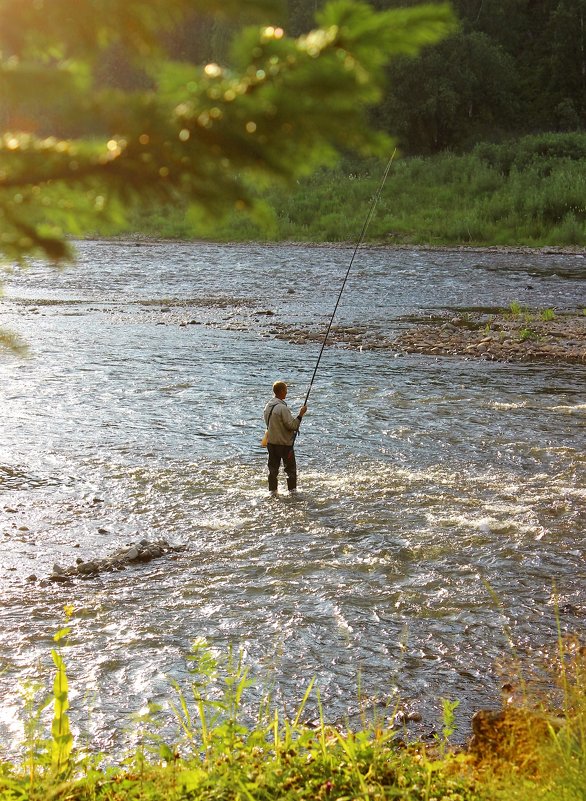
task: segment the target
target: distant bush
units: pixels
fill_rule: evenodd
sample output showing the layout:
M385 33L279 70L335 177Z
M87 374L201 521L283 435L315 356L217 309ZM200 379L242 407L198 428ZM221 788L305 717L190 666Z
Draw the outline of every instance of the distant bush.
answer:
M500 144L480 144L470 153L458 156L448 153L426 158L418 157L395 160L367 232L366 241L374 242L435 245L576 246L586 245L586 134L546 134ZM322 169L289 187L271 188L258 196L273 214L266 211L253 217L234 211L225 218L206 224L200 219L192 219L186 210L165 208L136 216L131 230L157 237L180 238L206 238L218 241L245 241L354 242L358 238L385 166L375 159L366 160L346 159L335 169Z
M512 140L500 144L482 143L474 147L473 154L489 166L507 175L513 168L522 169L538 161L544 161L564 159L575 161L586 159L586 133L566 133L564 134L544 134L524 137L518 140Z

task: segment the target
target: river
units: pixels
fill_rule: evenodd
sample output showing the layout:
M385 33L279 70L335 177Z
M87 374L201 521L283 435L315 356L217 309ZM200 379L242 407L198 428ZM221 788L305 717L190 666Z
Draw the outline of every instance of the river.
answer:
M51 637L62 624L64 603L73 604L72 633L66 651L74 730L96 748L119 754L134 738L130 716L151 700L161 702L166 719L172 679L186 686L189 644L202 636L221 653L231 644L242 649L254 675L270 675L276 701L291 711L315 675L328 721L354 720L360 702L384 713L385 698L421 715L413 734L429 736L440 728L440 697L460 700L457 719L464 739L474 709L497 706L514 657L535 667L556 648L556 605L562 632L583 634L586 609L585 525L586 519L586 367L397 355L385 350L326 348L297 444L300 494L268 498L261 413L277 377L289 381L288 403L296 410L303 400L320 345L294 345L271 335L281 325L325 327L350 259L352 249L293 246L228 246L194 243L88 241L78 244L79 263L61 272L39 265L6 276L1 323L29 341L30 358L0 357L2 395L0 617L2 642L0 680L0 742L12 754L22 735L21 687L28 678L52 684ZM586 306L586 261L583 254L444 252L362 248L357 257L335 321L388 335L401 330L412 316L520 304L537 308L580 309ZM102 556L142 537L188 546L181 554L70 584L46 582L53 565Z

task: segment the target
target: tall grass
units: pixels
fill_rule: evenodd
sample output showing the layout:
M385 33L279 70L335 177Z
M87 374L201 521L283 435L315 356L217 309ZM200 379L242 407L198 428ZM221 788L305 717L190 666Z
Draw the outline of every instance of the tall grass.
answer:
M363 716L361 729L328 725L319 695L311 680L294 715L284 715L273 703L269 692L263 696L253 715L248 694L254 686L241 653L216 654L204 641L196 642L189 656L191 685L187 692L176 684L170 690L169 706L176 716L177 730L174 739L166 739L158 732L157 717L160 709L153 704L132 723L139 735L135 751L117 767L98 769L100 754L90 758L75 749L65 718L67 711L67 688L64 682L65 662L60 648L70 632L66 629L58 633L53 691L54 713L50 740L43 739L39 713L30 714L23 761L15 765L0 762L0 800L5 801L36 801L58 799L77 801L268 801L274 799L294 801L349 801L353 799L417 801L574 801L586 798L586 651L576 639L566 639L558 628L558 648L548 671L559 680L553 691L530 693L528 682L522 681L523 698L492 715L493 726L479 735L470 750L454 750L449 743L457 725L457 701L441 700L443 727L432 744L404 743L402 732L389 727L389 713ZM311 725L302 722L310 695L315 695L320 718Z
M586 134L549 134L498 145L479 145L473 152L462 155L444 154L427 158L418 157L395 161L367 234L367 241L387 244L550 246L586 246ZM127 229L155 236L184 238L203 237L219 241L271 240L309 242L350 242L356 240L385 166L375 161L357 162L347 160L335 170L322 170L292 187L280 187L265 191L260 198L272 212L272 223L267 226L236 213L207 226L191 218L186 210L166 208L135 216Z

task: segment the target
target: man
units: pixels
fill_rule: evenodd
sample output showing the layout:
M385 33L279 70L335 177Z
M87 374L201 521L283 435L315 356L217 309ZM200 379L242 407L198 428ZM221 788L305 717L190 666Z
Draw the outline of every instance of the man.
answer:
M272 494L277 494L279 468L282 460L287 479L287 483L289 492L296 492L297 481L296 462L293 445L296 432L299 428L301 421L307 410L307 405L302 405L296 418L291 413L285 401L288 389L286 383L282 381L276 381L272 387L274 396L267 404L264 410L264 417L268 433L268 466L269 474L268 478L269 490Z

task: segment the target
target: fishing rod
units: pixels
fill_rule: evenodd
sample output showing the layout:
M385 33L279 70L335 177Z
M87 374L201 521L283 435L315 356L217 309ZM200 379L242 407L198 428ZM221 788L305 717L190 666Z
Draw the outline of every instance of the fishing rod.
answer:
M310 382L303 406L307 404L310 394L328 338L336 312L349 276L358 250L363 242L366 232L374 214L375 209L382 192L384 186L397 150L395 148L388 162L377 190L372 199L368 213L364 221L360 235L355 247L349 264L334 308L329 321L314 370Z

